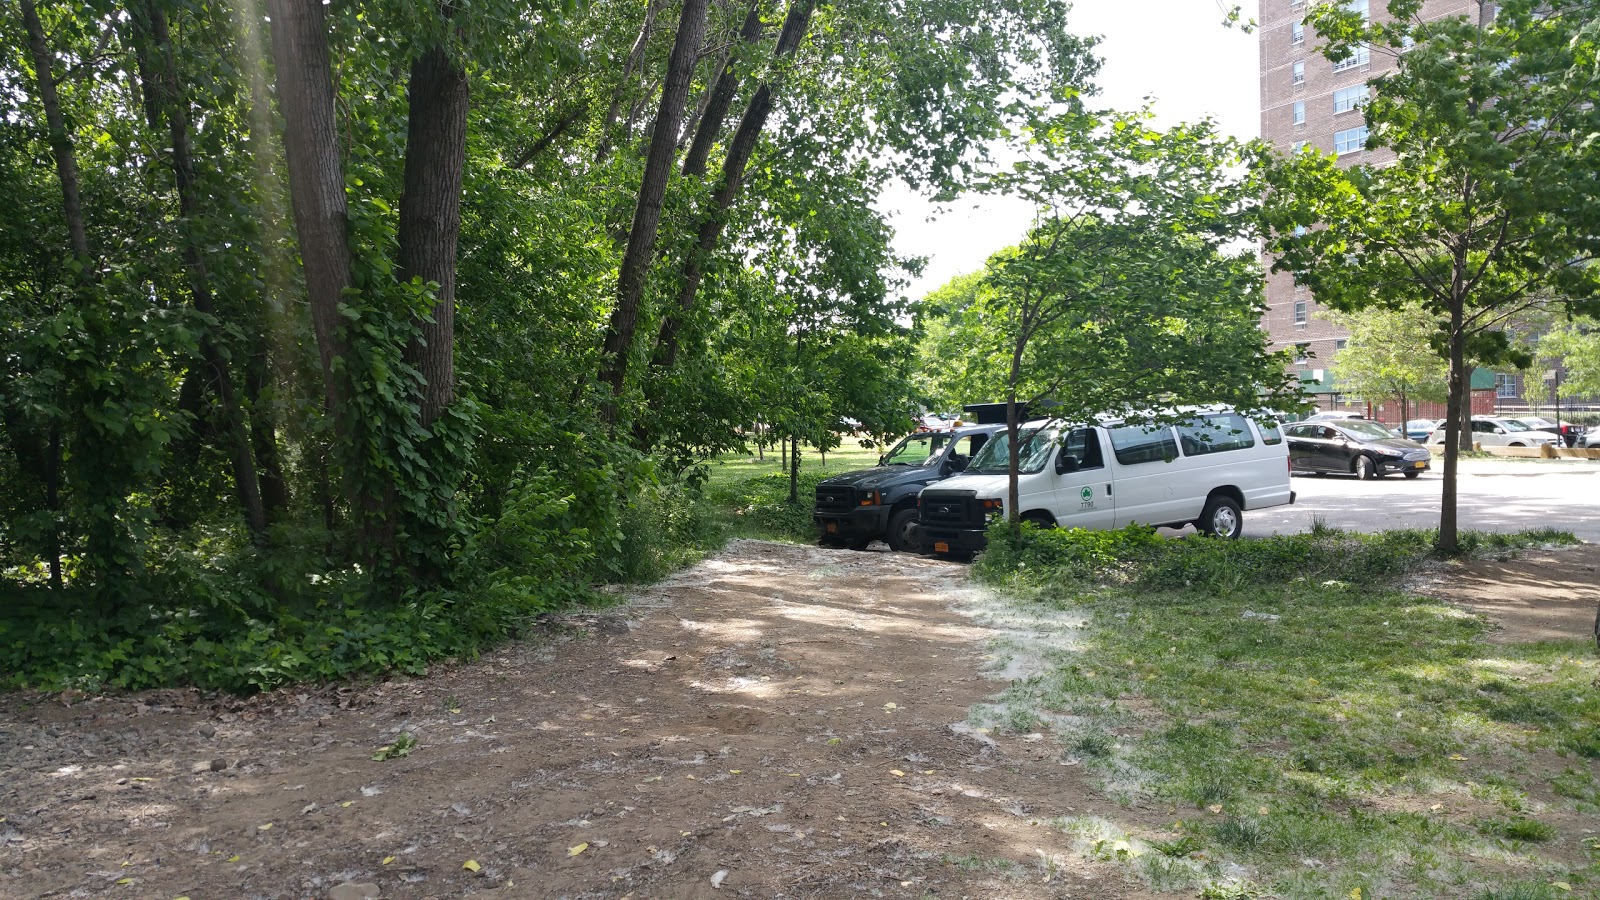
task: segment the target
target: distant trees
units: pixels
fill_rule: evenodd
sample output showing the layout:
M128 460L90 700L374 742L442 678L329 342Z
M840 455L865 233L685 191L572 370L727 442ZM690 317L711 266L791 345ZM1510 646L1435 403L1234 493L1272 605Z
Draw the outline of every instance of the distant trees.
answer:
M1326 317L1349 332L1348 345L1339 351L1331 365L1343 392L1370 398L1393 398L1400 403L1399 420L1402 426L1409 419L1412 405L1419 402L1444 402L1448 396L1448 363L1429 344L1437 336L1438 326L1419 305L1409 304L1395 309L1376 307L1345 313L1333 311Z
M1433 346L1449 363L1448 408L1439 547L1448 551L1457 548L1457 467L1459 439L1467 405L1471 361L1493 364L1512 355L1501 326L1548 295L1581 312L1600 305L1600 185L1592 175L1600 165L1600 68L1596 64L1600 4L1592 0L1514 0L1483 6L1477 18L1422 19L1420 0L1392 0L1390 22L1370 21L1334 3L1313 8L1306 23L1327 39L1327 56L1342 59L1363 46L1397 55L1397 69L1374 80L1365 115L1371 130L1368 147L1392 150L1394 163L1341 168L1330 158L1306 151L1277 162L1271 170L1268 212L1275 266L1313 289L1321 302L1342 311L1416 304L1439 323Z

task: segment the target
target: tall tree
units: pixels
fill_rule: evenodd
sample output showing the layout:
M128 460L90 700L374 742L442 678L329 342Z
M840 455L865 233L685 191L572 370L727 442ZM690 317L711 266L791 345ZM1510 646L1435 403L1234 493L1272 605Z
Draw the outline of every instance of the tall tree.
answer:
M677 146L677 124L681 122L706 25L708 0L684 0L633 216L617 282L616 301L605 336L600 380L609 387L612 398L608 403L606 419L616 421L616 400L623 392L649 266L654 252L663 204Z
M1506 322L1551 293L1578 310L1600 309L1600 269L1590 263L1600 256L1600 185L1592 175L1600 166L1600 104L1600 68L1598 64L1600 3L1595 0L1507 0L1472 17L1422 18L1420 0L1392 0L1390 22L1370 22L1341 6L1314 8L1307 22L1328 39L1327 56L1344 59L1362 45L1396 54L1397 68L1373 80L1366 116L1371 132L1367 147L1392 151L1394 162L1341 168L1330 158L1306 151L1275 164L1269 211L1277 270L1288 271L1336 310L1417 303L1440 324L1434 344L1449 363L1449 395L1438 547L1451 552L1458 546L1457 499L1459 449L1468 406L1472 362L1495 364L1517 356L1503 332Z
M1343 392L1373 399L1392 399L1400 402L1399 421L1403 429L1412 405L1419 402L1442 402L1447 400L1448 367L1443 358L1429 348L1439 325L1417 305L1409 304L1398 309L1373 308L1351 313L1330 312L1326 317L1349 332L1348 345L1333 359L1332 368Z
M438 284L430 316L419 324L419 337L408 345L407 358L423 377L419 415L423 427L429 427L455 396L454 339L456 265L463 172L466 160L468 80L462 64L453 58L444 40L424 49L412 63L408 88L408 124L404 166L404 185L399 207L400 279ZM453 5L442 7L442 18L449 20L455 14Z

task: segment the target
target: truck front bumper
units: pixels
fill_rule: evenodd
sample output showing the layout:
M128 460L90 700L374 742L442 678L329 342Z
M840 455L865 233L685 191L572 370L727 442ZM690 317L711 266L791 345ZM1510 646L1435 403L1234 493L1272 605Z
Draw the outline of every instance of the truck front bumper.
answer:
M911 528L912 541L925 553L966 555L981 551L986 548L986 531L982 529L960 528L944 526L928 526L919 522Z
M834 537L846 540L857 539L880 539L886 536L890 506L863 506L846 513L826 513L814 512L813 519L823 538Z

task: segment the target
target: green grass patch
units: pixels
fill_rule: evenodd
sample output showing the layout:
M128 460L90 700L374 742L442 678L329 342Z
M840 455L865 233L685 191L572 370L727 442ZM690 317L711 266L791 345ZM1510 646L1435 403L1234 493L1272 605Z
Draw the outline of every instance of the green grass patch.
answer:
M997 534L975 571L1025 608L1078 611L1090 624L1079 652L1065 655L1046 675L1013 685L1003 696L1009 714L1072 723L1061 729L1063 751L1102 775L1108 792L1129 802L1163 802L1181 808L1182 839L1150 845L1157 857L1200 855L1244 865L1267 895L1288 897L1403 896L1475 896L1482 891L1523 891L1554 878L1592 897L1600 867L1570 869L1542 849L1559 843L1530 797L1552 791L1574 810L1593 810L1600 796L1589 759L1600 730L1600 702L1592 647L1580 641L1494 646L1483 641L1484 621L1454 606L1404 591L1403 580L1431 562L1433 534L1419 530L1360 536L1329 530L1257 540L1165 539L1144 528L1117 532L1037 531L1027 527ZM1462 543L1471 555L1499 554L1574 541L1569 534L1541 531L1512 535L1471 535ZM1536 772L1535 750L1564 755L1566 771ZM1170 864L1141 864L1148 877L1168 877ZM1139 698L1137 717L1120 700ZM1222 891L1239 886L1200 879Z

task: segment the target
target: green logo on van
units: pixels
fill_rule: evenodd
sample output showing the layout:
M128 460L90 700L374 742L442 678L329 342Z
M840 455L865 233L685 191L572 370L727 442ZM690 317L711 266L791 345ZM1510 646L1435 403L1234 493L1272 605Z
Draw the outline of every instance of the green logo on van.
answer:
M1092 488L1088 486L1084 486L1080 492L1080 497L1083 503L1091 503L1093 499L1093 493Z

